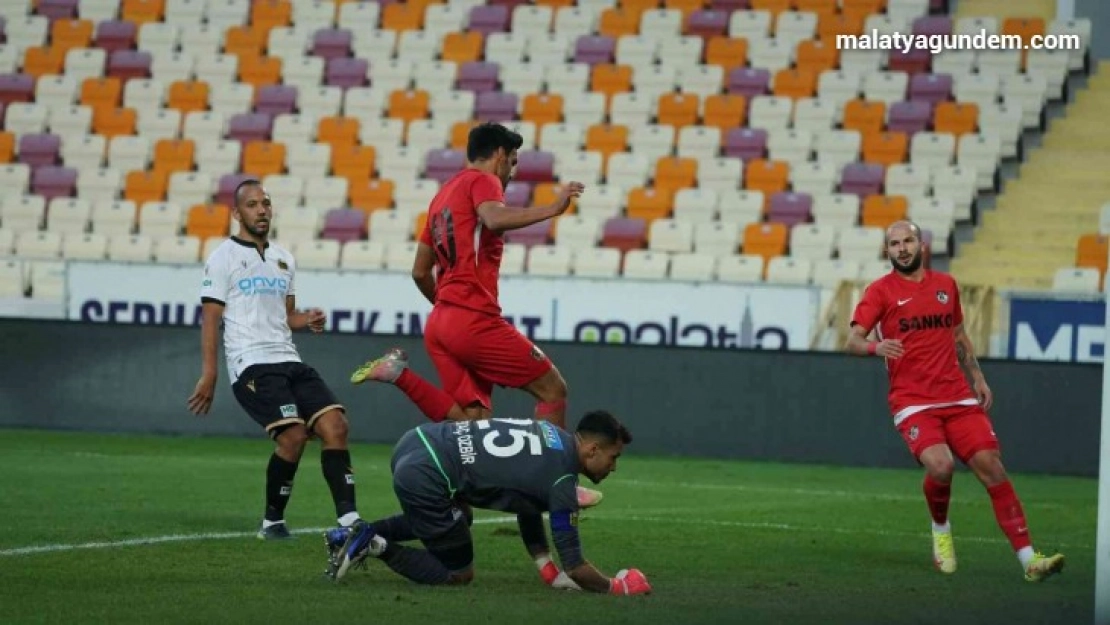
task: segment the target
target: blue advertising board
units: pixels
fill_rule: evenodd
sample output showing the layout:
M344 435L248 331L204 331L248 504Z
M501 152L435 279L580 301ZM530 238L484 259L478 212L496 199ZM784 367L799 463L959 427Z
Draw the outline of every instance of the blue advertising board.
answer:
M1031 296L1012 296L1009 300L1009 312L1010 318L1007 356L1012 359L1027 360L1099 363L1103 361L1106 336L1105 327L1106 305L1103 299L1061 299Z

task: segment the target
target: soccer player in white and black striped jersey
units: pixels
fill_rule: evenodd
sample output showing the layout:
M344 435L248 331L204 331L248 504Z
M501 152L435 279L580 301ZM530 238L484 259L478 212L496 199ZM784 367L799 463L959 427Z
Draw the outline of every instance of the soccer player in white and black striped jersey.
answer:
M314 369L303 363L292 340L292 330L323 331L326 316L318 308L300 312L295 306L295 261L290 252L268 240L273 212L271 198L258 180L246 180L236 187L232 215L240 223L240 234L223 242L207 259L202 289L202 374L187 405L197 415L207 414L212 404L217 376L217 344L221 320L224 326L224 347L234 395L247 414L264 428L277 445L266 470L266 508L258 538L275 540L291 536L283 518L298 466L311 431L322 442L321 466L331 492L339 525L349 526L358 520L353 471L347 442L348 428L344 407Z

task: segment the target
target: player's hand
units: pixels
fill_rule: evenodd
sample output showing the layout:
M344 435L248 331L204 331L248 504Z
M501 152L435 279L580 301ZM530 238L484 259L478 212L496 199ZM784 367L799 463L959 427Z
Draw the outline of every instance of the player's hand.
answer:
M306 311L307 326L313 333L319 333L323 331L327 318L326 314L320 309L315 308Z
M981 378L974 381L973 386L974 391L981 406L984 410L989 410L993 403L993 395L991 390L984 379Z
M555 589L582 591L581 587L575 582L563 571L559 571L558 575L548 584Z
M188 399L188 406L191 412L196 415L202 415L207 414L213 402L216 379L215 375L202 375L197 384L193 393Z
M886 339L878 343L876 350L876 354L883 357L895 359L904 356L904 348L901 341L896 339Z
M652 588L643 573L637 569L622 569L611 581L610 594L619 595L628 595L649 594L652 592Z
M566 211L569 207L572 200L579 198L584 190L584 185L576 181L572 181L563 185L559 192L558 197L560 210L560 214Z

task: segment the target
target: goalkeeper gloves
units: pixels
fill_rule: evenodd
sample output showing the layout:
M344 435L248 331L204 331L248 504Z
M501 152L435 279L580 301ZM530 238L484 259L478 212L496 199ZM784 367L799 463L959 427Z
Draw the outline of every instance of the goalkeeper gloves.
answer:
M610 594L619 595L629 595L648 594L652 592L652 588L643 573L637 569L623 569L611 580L610 589Z

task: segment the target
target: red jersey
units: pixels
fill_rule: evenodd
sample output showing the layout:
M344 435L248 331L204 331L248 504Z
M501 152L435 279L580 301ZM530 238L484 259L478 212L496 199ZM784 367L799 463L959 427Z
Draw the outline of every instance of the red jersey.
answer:
M430 204L426 224L419 241L434 248L436 259L436 302L443 302L485 313L500 315L501 309L498 299L499 269L504 245L502 236L484 228L477 214L477 207L486 201L503 201L503 188L500 180L494 175L467 168L449 180L440 190Z
M902 342L905 354L900 358L886 360L890 384L888 402L896 423L926 408L958 404L977 403L958 361L954 331L964 321L956 281L946 273L926 270L922 282L914 282L893 271L869 285L854 312L852 323L870 331L876 327L880 339L896 339Z

